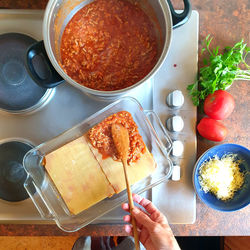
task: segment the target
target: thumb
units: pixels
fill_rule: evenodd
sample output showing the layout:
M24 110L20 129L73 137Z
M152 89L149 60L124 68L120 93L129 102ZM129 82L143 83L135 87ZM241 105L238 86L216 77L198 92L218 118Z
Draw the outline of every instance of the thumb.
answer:
M155 222L150 219L148 215L147 215L142 211L136 207L135 206L132 210L132 214L136 220L136 221L142 225L147 228L148 231L153 231L155 227Z

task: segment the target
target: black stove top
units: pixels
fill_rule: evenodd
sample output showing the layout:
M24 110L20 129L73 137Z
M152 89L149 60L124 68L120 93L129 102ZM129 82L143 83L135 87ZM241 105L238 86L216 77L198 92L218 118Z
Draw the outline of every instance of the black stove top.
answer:
M16 33L6 33L0 35L0 101L0 109L12 112L13 111L20 111L25 110L32 107L38 103L43 97L46 93L47 89L41 87L36 84L31 78L26 70L25 65L25 61L26 51L28 47L37 41L27 35Z
M0 145L0 198L4 200L9 201L15 202L24 200L29 197L23 185L26 179L27 175L24 169L22 164L24 155L33 147L25 142L17 141L9 141Z

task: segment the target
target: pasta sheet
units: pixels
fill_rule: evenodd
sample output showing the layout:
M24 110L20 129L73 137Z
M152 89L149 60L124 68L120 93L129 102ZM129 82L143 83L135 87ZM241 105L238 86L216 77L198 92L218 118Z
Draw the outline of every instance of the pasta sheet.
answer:
M102 170L90 149L84 137L83 136L65 145L50 153L45 157L46 161L45 167L71 213L76 214L86 209L107 197L114 195L114 190L108 181Z

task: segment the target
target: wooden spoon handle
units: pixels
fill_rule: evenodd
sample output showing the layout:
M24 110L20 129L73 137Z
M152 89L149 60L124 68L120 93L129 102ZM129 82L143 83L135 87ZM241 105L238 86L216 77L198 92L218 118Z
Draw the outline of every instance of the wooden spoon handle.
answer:
M131 220L133 227L133 231L135 243L135 246L136 250L140 250L139 238L138 235L137 227L135 219L132 215L131 213Z
M136 250L140 250L139 239L138 234L137 227L135 219L132 215L132 210L134 207L133 199L132 197L132 193L130 187L129 180L128 182L127 167L127 161L126 159L122 159L123 166L125 178L126 182L127 192L129 203L131 218L131 220L133 228L133 233L135 242L135 246Z

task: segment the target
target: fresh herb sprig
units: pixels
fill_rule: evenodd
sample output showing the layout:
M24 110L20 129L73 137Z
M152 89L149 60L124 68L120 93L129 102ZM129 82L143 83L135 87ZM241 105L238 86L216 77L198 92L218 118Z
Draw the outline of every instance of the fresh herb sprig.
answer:
M244 43L243 39L232 47L227 46L224 50L224 54L219 54L219 46L212 50L210 48L210 44L213 38L208 35L204 41L204 47L201 51L203 54L206 50L209 54L209 58L204 60L204 67L200 68L199 76L196 82L192 84L188 85L187 89L192 99L194 105L198 106L210 93L214 93L215 91L220 89L225 90L229 86L236 80L250 80L250 66L246 62L246 58L249 52L250 52L250 48ZM239 65L244 65L245 69L241 69Z

